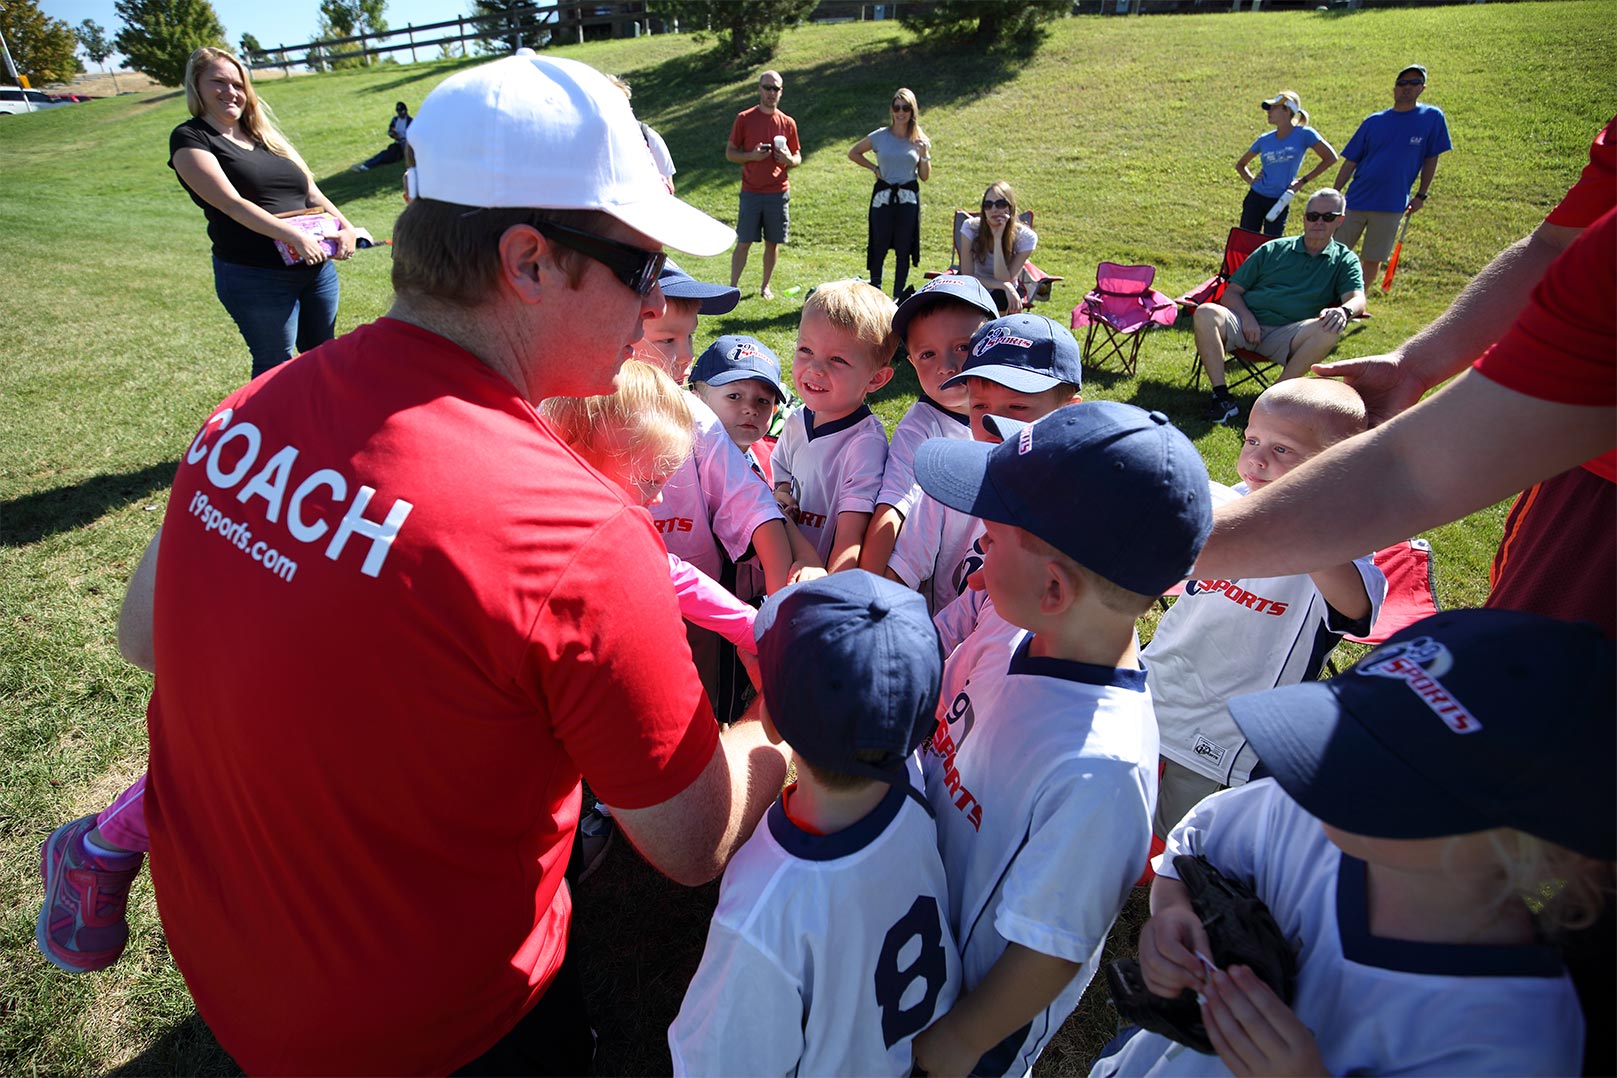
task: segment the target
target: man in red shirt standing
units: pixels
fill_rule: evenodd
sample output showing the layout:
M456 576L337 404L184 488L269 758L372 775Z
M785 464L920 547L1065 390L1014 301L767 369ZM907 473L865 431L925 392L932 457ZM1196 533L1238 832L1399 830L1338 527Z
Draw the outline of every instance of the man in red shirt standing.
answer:
M154 884L168 944L205 1022L248 1073L580 1073L589 1070L592 1037L566 953L572 901L563 879L580 807L581 772L646 859L681 883L713 879L779 791L786 761L753 721L719 732L691 663L661 544L648 514L577 457L534 410L544 397L608 393L646 319L662 316L662 244L708 257L724 250L732 231L667 192L624 96L594 69L572 61L521 55L452 75L427 97L409 131L411 201L396 224L389 314L251 382L217 407L182 456L162 528L131 589L146 593L157 682L147 713L152 754L145 803Z
M772 69L759 76L759 105L737 113L726 148L726 160L743 165L736 243L732 256L731 287L737 287L753 243L763 237L765 248L760 295L767 300L774 297L770 285L780 245L789 239L789 170L801 164L801 151L796 122L778 108L783 91L783 78Z

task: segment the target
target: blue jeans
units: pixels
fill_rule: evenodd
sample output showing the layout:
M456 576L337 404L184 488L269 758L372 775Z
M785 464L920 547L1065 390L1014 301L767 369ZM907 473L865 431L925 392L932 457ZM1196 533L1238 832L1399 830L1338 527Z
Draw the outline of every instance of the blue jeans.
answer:
M341 287L334 267L328 260L315 271L305 267L263 268L226 262L213 258L216 295L236 323L251 354L253 378L300 353L333 338Z

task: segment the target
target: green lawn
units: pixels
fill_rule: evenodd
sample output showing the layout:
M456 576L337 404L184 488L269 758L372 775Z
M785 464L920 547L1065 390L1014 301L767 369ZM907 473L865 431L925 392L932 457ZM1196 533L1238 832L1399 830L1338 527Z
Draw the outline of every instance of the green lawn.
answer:
M699 335L749 331L788 356L803 294L820 281L863 273L865 173L844 159L846 148L884 121L893 87L912 86L934 148L934 179L925 189L923 269L947 263L950 209L974 204L989 181L1006 178L1037 216L1040 266L1066 278L1047 313L1063 318L1090 285L1097 260L1152 262L1163 290L1177 294L1211 273L1244 193L1231 165L1263 128L1257 102L1284 87L1298 90L1318 129L1340 150L1364 115L1388 105L1396 69L1420 61L1432 71L1425 102L1445 108L1455 143L1410 231L1395 291L1371 299L1372 320L1345 340L1341 356L1384 351L1433 318L1498 249L1527 232L1576 178L1592 136L1617 110L1617 3L1594 1L1343 12L1066 19L1035 52L991 57L920 50L892 23L816 27L786 35L777 63L804 140L805 164L793 174L793 242L782 254L773 303L755 297L761 250L743 280L754 294ZM118 660L112 633L124 582L159 521L176 458L212 405L247 376L248 355L213 293L202 218L165 167L167 132L185 117L183 95L170 90L0 120L0 251L9 270L0 292L0 600L4 629L0 676L0 1073L209 1073L229 1066L196 1017L166 949L147 881L136 884L131 949L113 971L73 979L44 964L30 941L39 895L37 846L56 823L98 808L144 767L143 708L150 680ZM698 952L712 888L686 893L656 881L622 849L580 894L580 936L588 945L606 1071L654 1071L667 1066L660 1036ZM563 50L633 82L637 109L670 143L682 196L721 218L732 219L740 172L721 155L733 113L755 102L755 71L727 72L687 37L666 36ZM330 196L381 238L400 207L398 165L356 175L347 167L378 149L395 99L415 105L456 63L264 80L259 86ZM1169 329L1147 338L1137 379L1096 372L1084 392L1166 410L1199 444L1216 479L1232 480L1238 432L1200 423L1201 394L1188 391L1189 333ZM1434 532L1440 599L1448 606L1480 602L1504 510L1499 506ZM343 264L342 330L377 317L388 304L388 250L381 247ZM1113 1021L1091 997L1040 1070L1079 1074ZM904 372L876 404L891 426L913 397L915 381ZM698 277L726 279L728 257L683 260Z

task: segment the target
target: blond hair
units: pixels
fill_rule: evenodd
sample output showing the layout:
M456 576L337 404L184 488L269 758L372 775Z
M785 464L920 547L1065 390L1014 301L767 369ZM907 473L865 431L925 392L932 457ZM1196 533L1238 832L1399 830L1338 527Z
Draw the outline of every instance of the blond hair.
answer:
M1013 259L1016 237L1024 226L1019 219L1017 199L1014 190L1005 180L992 182L985 191L982 199L987 200L997 191L1010 205L1010 218L1001 237L1002 254L1007 267ZM980 269L984 265L992 267L993 261L991 248L993 237L992 229L987 218L987 211L979 209L977 234L973 241L973 256Z
M1495 904L1497 908L1520 898L1533 913L1540 930L1550 937L1594 923L1599 917L1614 886L1613 865L1590 858L1533 835L1510 828L1499 828L1487 834L1499 863L1503 881Z
M908 131L905 136L912 144L919 145L926 136L920 124L918 102L913 90L906 87L901 87L892 95L893 99L899 99L908 103L910 107Z
M278 128L271 109L256 93L248 70L237 57L225 50L210 46L202 46L193 51L186 62L184 85L187 107L192 117L203 118L206 110L201 88L201 81L208 68L217 61L226 61L236 69L243 86L244 103L239 123L242 132L275 155L292 161L313 185L313 177L307 165Z
M805 318L811 311L819 312L835 327L851 334L874 351L880 367L890 365L898 347L898 338L893 329L894 301L879 289L859 279L846 279L822 284L813 291L804 303L803 312Z
M619 371L615 393L588 397L551 397L541 402L539 411L563 439L589 462L599 464L611 461L652 464L660 475L670 474L691 455L694 439L694 417L682 391L666 373L647 363L629 359Z
M1285 409L1302 419L1319 438L1322 450L1368 429L1368 414L1364 400L1357 390L1344 381L1314 377L1287 379L1276 383L1259 396L1258 401L1271 408Z

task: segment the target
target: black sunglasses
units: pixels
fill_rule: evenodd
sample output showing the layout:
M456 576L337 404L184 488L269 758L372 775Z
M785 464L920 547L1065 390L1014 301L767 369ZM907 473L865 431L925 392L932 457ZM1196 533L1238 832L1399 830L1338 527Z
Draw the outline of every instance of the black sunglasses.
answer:
M604 265L625 285L641 296L646 296L656 285L667 258L663 251L653 252L591 233L548 221L541 221L534 224L537 231L559 244L578 252Z
M913 111L912 107L909 103L900 101L901 102L894 102L891 106L892 111L904 111L906 112Z
M1011 203L1004 199L985 199L982 202L982 209L985 211L992 209L1007 209L1011 208Z
M760 89L764 92L780 92L784 86L778 85L760 84Z
M1310 222L1332 222L1345 215L1343 213L1333 212L1319 212L1309 211L1304 214L1306 220Z
M1395 85L1399 87L1424 85L1424 80L1420 79L1397 79Z

